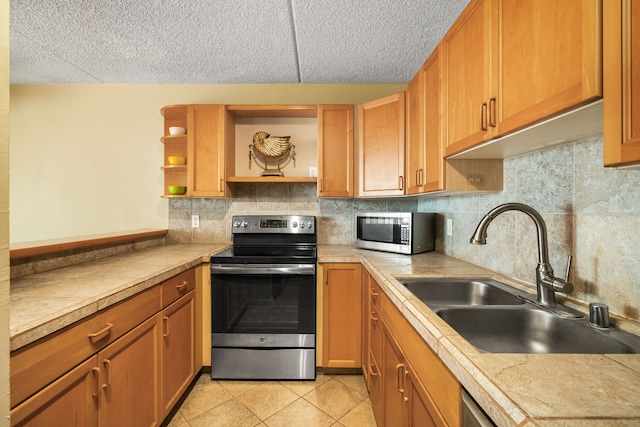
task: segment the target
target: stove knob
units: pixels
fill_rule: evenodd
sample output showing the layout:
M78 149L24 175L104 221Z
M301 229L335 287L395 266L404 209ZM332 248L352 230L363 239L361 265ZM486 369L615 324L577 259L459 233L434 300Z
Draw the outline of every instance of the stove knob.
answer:
M300 228L305 228L305 223L303 222L300 223Z
M297 228L298 224L297 221L293 221L292 223L292 227L295 228Z
M248 222L246 221L241 221L243 222L239 225L242 226L244 228L246 228L248 226Z
M307 223L307 228L311 229L313 227L313 223L311 221Z
M236 221L238 220L234 221L233 225L235 228L240 227L241 224L240 221Z

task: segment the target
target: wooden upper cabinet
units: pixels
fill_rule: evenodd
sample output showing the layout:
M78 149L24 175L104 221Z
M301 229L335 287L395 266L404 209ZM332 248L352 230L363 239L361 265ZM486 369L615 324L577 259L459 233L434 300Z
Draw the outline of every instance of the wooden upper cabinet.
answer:
M450 155L475 145L489 137L487 124L488 102L490 95L490 26L491 4L490 0L475 0L470 3L450 29L441 42L443 67L443 92L446 122L446 154Z
M496 98L495 107L491 106L489 116L497 124L493 134L503 135L543 119L602 97L601 33L601 0L502 0L497 2L492 7L492 78L491 96Z
M227 152L233 153L234 128L233 122L224 105L189 105L187 131L188 139L188 156L187 163L189 172L187 186L187 195L196 197L215 196L222 197L226 195L226 186L225 175L234 173L226 169L233 168L233 164L226 161L225 156ZM234 158L233 154L227 157Z
M360 196L383 196L404 195L405 154L405 92L399 93L359 105L359 184Z
M469 4L443 40L444 87L446 103L446 156L456 154L489 139L501 136L602 97L602 75L600 35L601 21L601 0L474 0Z
M317 111L318 127L318 197L353 197L353 154L354 110L353 105L318 105Z
M406 194L417 194L441 190L445 189L441 104L441 86L440 47L438 46L429 57L407 87L406 94L406 163L407 167L406 178Z
M605 0L603 8L604 93L604 166L614 166L635 165L640 164L640 87L640 46L637 42L640 38L640 3L636 0Z
M408 85L406 91L406 167L405 184L406 188L405 193L408 195L422 193L425 169L425 114L424 105L425 99L423 70L421 68Z
M436 191L445 189L445 178L444 174L445 164L443 152L442 120L441 81L441 62L440 47L438 46L424 64L421 70L423 77L424 86L425 142L425 159L424 172L422 178L423 191L426 192Z

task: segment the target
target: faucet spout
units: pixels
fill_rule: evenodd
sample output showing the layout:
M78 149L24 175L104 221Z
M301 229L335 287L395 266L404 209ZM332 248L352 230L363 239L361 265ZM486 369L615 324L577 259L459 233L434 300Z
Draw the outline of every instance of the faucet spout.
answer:
M573 291L573 286L570 282L554 277L552 268L549 262L547 232L546 225L541 215L534 209L527 205L519 203L507 203L497 206L491 210L482 218L470 239L470 244L481 245L486 244L487 233L487 229L490 223L498 216L507 211L513 210L522 212L529 216L534 222L536 226L538 246L538 264L536 272L537 304L552 307L556 305L555 292L562 292L569 293Z

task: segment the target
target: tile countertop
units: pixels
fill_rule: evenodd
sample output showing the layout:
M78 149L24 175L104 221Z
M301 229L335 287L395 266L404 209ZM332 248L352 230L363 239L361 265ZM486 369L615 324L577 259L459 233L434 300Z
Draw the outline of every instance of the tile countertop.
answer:
M427 343L439 356L461 383L499 426L619 426L640 426L640 355L504 354L480 353L419 300L399 283L396 277L411 276L436 277L459 276L474 277L491 277L535 294L535 288L465 262L434 252L409 256L354 249L350 246L323 246L319 252L319 262L361 262ZM637 322L621 322L625 328L639 334Z
M530 292L532 288L495 273L436 252L409 256L361 250L348 246L319 246L319 262L361 262L368 270L427 343L439 356L463 385L499 426L630 426L640 426L640 355L552 355L484 354L479 352L401 285L395 278L405 276L442 277L451 276L492 277ZM209 256L226 248L229 244L187 244L155 247L11 280L10 334L11 350L17 349L194 266L209 260ZM623 322L624 328L640 334L640 326L634 322Z
M155 285L179 273L209 260L210 256L227 248L230 244L187 244L183 245L166 245L142 249L76 265L12 279L10 285L10 347L12 351L37 340L70 324Z

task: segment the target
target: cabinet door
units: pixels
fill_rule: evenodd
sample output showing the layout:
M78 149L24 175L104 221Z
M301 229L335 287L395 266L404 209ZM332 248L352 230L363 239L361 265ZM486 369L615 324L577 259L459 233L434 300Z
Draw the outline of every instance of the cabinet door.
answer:
M52 426L98 426L98 393L99 371L97 367L97 357L94 356L72 370L15 408L11 410L11 426L41 426L45 427Z
M503 135L569 109L602 97L602 74L600 36L601 0L492 0L497 6L493 6L492 23L494 38L492 45L492 75L495 80L492 84L491 96L495 103L490 105L490 116L497 113L497 121L493 136Z
M162 399L162 419L166 416L176 403L195 376L195 291L192 291L162 311L162 337L161 370L162 385L161 389Z
M159 398L160 380L159 359L159 313L146 321L98 353L98 365L102 372L99 422L99 426L121 426L142 427L159 425L160 421Z
M603 7L603 39L604 71L604 166L620 166L640 163L640 80L640 44L636 42L640 39L640 5L638 1L626 0L605 0Z
M428 395L409 367L405 374L405 393L407 397L406 405L408 414L407 418L409 427L446 427L447 425L442 418Z
M318 117L318 197L353 197L353 105L318 105L317 113Z
M475 145L490 137L488 123L488 102L490 95L490 22L491 0L472 0L444 37L441 44L443 65L443 101L446 127L445 131L446 155L454 154Z
M363 375L366 385L369 386L369 370L367 370L369 353L369 312L370 308L369 295L369 284L371 277L369 273L366 269L361 267L362 274L361 275L361 300L362 304L361 311L361 359L363 367Z
M406 95L406 169L405 182L407 195L421 193L423 190L423 185L425 169L425 139L424 80L424 76L421 68L418 72L407 86Z
M323 366L341 368L361 368L361 264L324 264L323 269L324 284L323 295Z
M424 64L421 70L423 76L424 86L425 144L425 162L422 183L424 192L436 191L445 189L443 145L441 103L441 74L440 47L438 46L433 52Z
M375 359L373 355L369 355L369 362L366 368L369 373L369 395L374 415L377 425L384 426L384 407L383 382L382 373L380 368L382 361L378 362Z
M224 105L189 105L187 130L188 140L188 157L187 162L188 174L187 195L196 197L211 196L225 196L225 145L226 139L225 128L227 113Z
M408 415L407 408L408 397L405 394L405 368L404 357L390 332L385 329L384 338L384 345L383 366L382 373L383 377L382 381L384 400L384 426L407 426Z
M360 196L380 196L403 195L405 186L404 180L405 158L405 92L401 93L359 105L359 182Z

